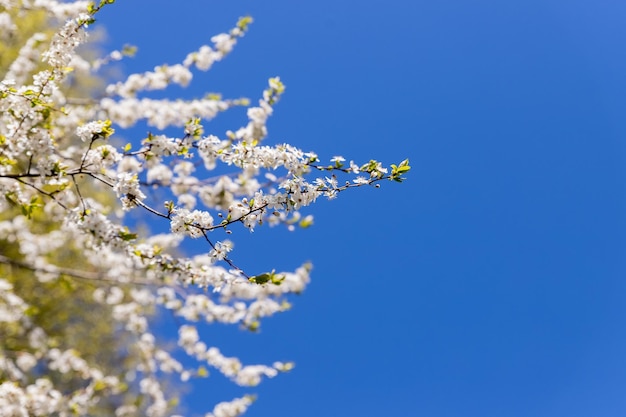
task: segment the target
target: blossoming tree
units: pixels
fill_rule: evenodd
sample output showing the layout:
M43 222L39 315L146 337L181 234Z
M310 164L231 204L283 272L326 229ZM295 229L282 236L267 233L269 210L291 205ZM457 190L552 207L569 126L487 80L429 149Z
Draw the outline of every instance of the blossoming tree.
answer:
M261 319L288 309L287 296L303 291L309 281L310 264L288 272L242 270L237 264L231 237L242 230L263 226L308 227L312 217L302 217L298 210L322 198L333 198L351 188L376 185L385 180L400 182L409 169L408 160L386 168L374 159L361 165L337 156L324 164L314 152L305 152L290 144L266 144L266 123L285 89L279 78L272 78L255 106L245 100L226 100L211 94L195 101L141 98L146 91L166 89L170 84L189 86L195 71L205 71L225 57L247 30L252 18L242 17L231 31L213 36L212 43L186 55L180 64L164 65L107 86L97 98L76 87L76 80L87 79L111 62L121 59L129 51L115 51L97 60L88 60L77 52L103 7L115 7L112 0L63 2L52 0L1 0L0 5L0 34L6 39L21 40L11 62L0 63L0 215L0 416L86 415L161 416L175 412L176 392L166 394L165 385L207 375L213 368L241 386L253 386L293 367L291 363L248 365L201 341L197 327L216 322L257 330ZM205 134L204 123L233 106L248 106L245 125L222 134ZM155 311L167 311L178 318L178 349L166 349L153 334ZM254 398L247 396L207 407L207 416L236 416L245 411ZM126 214L138 210L167 226L168 233L142 235ZM118 147L117 134L143 120L155 130ZM185 257L177 249L184 239L199 239L205 246L199 253ZM59 21L56 31L25 31L23 23L36 18L48 25ZM99 344L84 343L97 333Z

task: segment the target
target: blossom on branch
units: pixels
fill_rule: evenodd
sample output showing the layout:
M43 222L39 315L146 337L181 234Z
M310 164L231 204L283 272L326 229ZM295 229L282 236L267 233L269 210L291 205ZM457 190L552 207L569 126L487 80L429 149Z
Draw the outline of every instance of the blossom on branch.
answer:
M286 88L279 77L270 78L254 107L247 98L226 99L202 91L195 100L142 98L147 91L165 91L170 85L193 86L194 71L206 71L231 53L253 20L242 17L230 31L212 36L211 43L181 57L182 62L155 66L153 70L129 75L124 81L104 86L105 97L92 98L70 81L73 71L88 74L128 54L115 51L94 62L78 55L78 47L85 43L102 7L114 7L113 0L62 2L52 0L10 1L0 3L0 29L18 32L16 20L37 12L57 19L56 31L49 36L45 30L27 35L0 83L0 309L0 415L68 415L165 416L176 408L177 394L164 389L173 379L184 382L209 375L208 368L219 372L238 385L250 388L293 368L293 363L247 364L203 340L203 327L216 322L257 331L263 319L290 309L289 296L303 292L310 280L311 264L305 264L293 271L251 271L240 266L233 241L242 230L253 231L263 226L312 227L314 217L299 212L322 198L332 199L351 188L379 185L384 180L402 182L409 167L408 160L386 167L374 159L361 165L337 155L324 164L315 153L290 144L269 142L267 123ZM223 133L205 134L205 123L233 106L247 106L247 120ZM177 322L177 349L153 334L159 312L169 312ZM206 416L238 416L255 400L250 395L217 404ZM153 130L121 146L123 133L142 120ZM198 254L183 255L180 244L187 238L197 239ZM154 235L137 223L138 216L168 232ZM90 341L102 338L102 347Z

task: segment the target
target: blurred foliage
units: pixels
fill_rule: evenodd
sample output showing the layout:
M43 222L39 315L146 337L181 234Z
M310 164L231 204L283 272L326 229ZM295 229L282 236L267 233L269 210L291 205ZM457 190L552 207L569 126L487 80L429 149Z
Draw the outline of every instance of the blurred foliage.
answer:
M71 276L63 275L49 282L41 282L33 271L19 264L24 260L18 246L6 236L0 235L0 254L16 262L9 264L0 262L0 278L7 280L14 286L14 293L23 299L30 307L28 313L33 325L42 328L58 348L62 350L72 348L79 352L81 357L91 364L96 364L105 374L116 375L123 369L130 369L124 363L137 360L136 353L128 350L129 342L116 331L110 308L97 303L93 298L93 292L96 287L93 282ZM50 38L54 32L55 24L43 11L27 11L12 17L17 29L9 34L4 34L0 47L0 80L4 77L22 47L32 35L38 32L46 34ZM0 350L8 357L15 357L29 349L25 334L12 323L0 323ZM95 272L84 257L80 247L65 246L55 250L48 260L51 264L80 271ZM73 75L66 87L68 95L74 97L95 97L104 84L103 77L80 74ZM51 379L55 386L68 390L74 390L84 385L84 381L74 380L67 376L35 368L28 375L32 382L43 375ZM35 210L27 223L32 233L39 234L59 229L59 224L49 220L43 212ZM117 405L124 400L124 395L131 395L132 386L128 392L117 397L103 399L91 413L95 416L110 416ZM85 183L80 184L85 196L89 196L112 208L115 204L114 197L110 192L104 193ZM0 213L0 221L11 220L23 215L19 206ZM93 56L98 50L97 40L100 36L92 36L89 50ZM7 379L0 369L0 383ZM35 72L44 68L42 64Z
M2 36L2 42L0 42L0 77L3 78L11 64L19 54L20 49L32 35L38 32L44 33L50 35L54 32L44 11L31 11L22 16L18 16L12 11L8 11L13 21L16 26L16 30ZM6 12L4 8L0 7L0 12Z

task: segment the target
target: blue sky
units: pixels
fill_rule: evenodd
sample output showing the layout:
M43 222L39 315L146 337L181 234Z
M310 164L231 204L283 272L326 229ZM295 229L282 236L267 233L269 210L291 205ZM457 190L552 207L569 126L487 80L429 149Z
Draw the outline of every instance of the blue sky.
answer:
M215 375L188 395L188 414L204 412L218 401L250 391L260 396L246 416L425 416L429 417L614 416L626 414L626 323L625 200L626 25L626 3L618 1L420 1L261 1L137 0L115 3L100 19L108 29L110 49L129 43L139 46L138 56L122 65L125 72L143 71L163 63L175 63L217 33L228 30L241 15L251 14L256 21L231 55L179 94L190 97L217 90L227 97L258 97L270 76L280 75L288 89L270 122L269 142L288 142L326 158L337 154L362 162L374 157L388 164L409 157L413 168L406 183L345 193L337 200L314 205L315 227L293 233L277 229L258 229L252 237L233 235L240 263L261 269L293 269L308 259L314 263L313 283L286 314L265 321L260 335L227 328L208 328L205 335L228 354L238 355L245 361L295 360L297 369L250 390L234 388ZM226 116L205 127L216 134L245 122L241 112Z

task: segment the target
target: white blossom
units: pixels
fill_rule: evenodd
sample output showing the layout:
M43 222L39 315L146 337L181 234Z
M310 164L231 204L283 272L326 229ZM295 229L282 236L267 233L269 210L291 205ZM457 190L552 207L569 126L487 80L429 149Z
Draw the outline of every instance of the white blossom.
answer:
M137 175L134 175L130 173L120 173L117 177L117 181L113 189L118 197L121 199L124 209L127 210L136 206L138 201L139 202L143 201L147 196L141 190Z
M79 126L76 130L76 134L84 141L88 141L92 139L92 137L96 136L104 131L107 127L107 122L100 120L96 121L93 121L83 125Z
M22 351L8 353L0 348L0 416L88 416L104 397L119 395L129 403L115 405L115 417L147 416L160 417L172 412L173 394L165 390L163 374L172 374L185 383L209 374L205 367L220 373L239 386L254 386L294 367L292 363L248 364L208 343L204 328L212 323L232 324L255 331L263 319L290 309L289 296L303 292L310 281L311 265L305 264L294 271L250 272L240 266L232 240L223 237L265 226L285 225L289 230L313 225L313 217L299 212L322 196L333 198L349 188L371 185L385 179L400 179L398 172L408 170L408 160L389 170L375 160L361 166L336 155L328 167L320 163L317 154L286 143L269 141L267 123L286 88L278 77L271 78L253 107L248 99L227 99L201 90L194 93L197 99L145 98L146 92L166 90L171 85L194 88L194 72L207 70L231 53L252 19L243 17L232 30L210 37L211 43L182 56L182 62L157 65L151 70L136 73L105 87L103 97L82 100L73 97L66 83L72 70L84 76L125 54L117 50L95 61L79 55L79 46L87 42L89 26L102 7L115 7L107 1L0 0L0 38L18 29L13 18L31 11L43 11L58 27L50 38L44 32L33 34L21 48L0 84L0 210L9 214L0 220L0 236L16 255L14 259L0 253L0 263L32 272L36 286L72 285L72 281L88 282L94 304L134 356L113 376L98 361L55 335L30 317L39 306L26 303L8 277L0 277L0 323L13 329ZM246 106L245 119L224 133L204 135L205 122L236 106ZM164 344L151 330L162 311L173 316L179 328L176 346ZM243 414L254 398L244 397L217 404L206 417L233 417ZM186 238L198 239L198 252L187 257L179 247ZM133 215L151 226L162 227L167 231L151 235ZM139 138L131 128L142 121L151 128ZM73 259L75 249L80 248L80 260ZM58 377L45 379L46 372L52 372Z
M244 397L240 398L237 398L228 402L222 402L216 405L212 412L205 414L205 417L237 417L243 414L252 403L251 397Z

